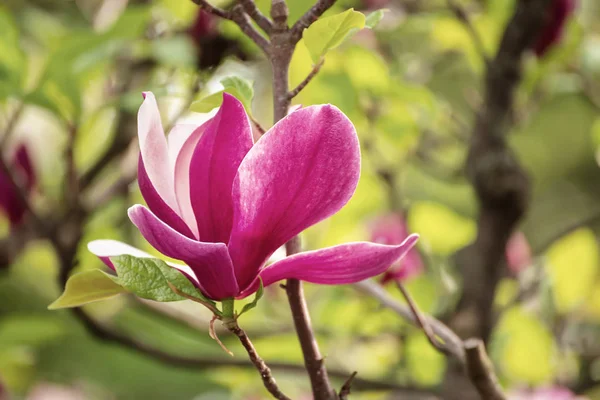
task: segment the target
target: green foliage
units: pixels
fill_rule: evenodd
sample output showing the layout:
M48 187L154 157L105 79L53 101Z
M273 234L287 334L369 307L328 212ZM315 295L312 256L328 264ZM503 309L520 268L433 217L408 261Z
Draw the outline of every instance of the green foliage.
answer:
M176 287L180 291L192 297L200 297L201 295L191 282L183 274L172 267L168 266L164 261L152 258L138 258L126 255L111 257L111 260L114 264L118 276L112 279L126 289L139 297L160 302L167 302L185 300L170 288L169 283Z
M247 112L251 114L252 108L252 100L254 96L254 90L251 82L236 76L231 76L223 79L219 82L223 85L224 89L191 103L190 110L199 113L207 113L220 106L222 102L223 92L229 93L241 101Z
M365 27L369 29L374 29L380 22L383 18L387 10L385 9L381 9L376 11L375 11L366 16L365 23Z
M48 306L48 309L53 310L63 308L76 307L93 302L111 298L126 291L123 287L116 283L106 274L99 270L92 270L88 271L84 271L74 274L67 282L64 293L58 299Z
M348 36L365 27L365 15L350 9L339 14L319 19L303 32L303 36L304 42L315 64L330 50L335 48L341 44Z

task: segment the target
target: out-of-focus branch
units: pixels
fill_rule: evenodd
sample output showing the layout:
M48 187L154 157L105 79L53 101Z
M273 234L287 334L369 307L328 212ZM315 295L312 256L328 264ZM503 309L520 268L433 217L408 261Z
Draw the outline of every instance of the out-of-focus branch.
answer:
M506 396L503 394L502 389L494 372L494 368L487 355L483 341L479 339L469 339L464 342L464 347L466 355L466 362L467 372L471 381L476 388L482 399L487 400L506 400Z
M16 106L14 111L7 120L6 125L2 132L0 136L0 150L4 149L4 147L8 141L8 140L14 131L14 129L24 109L24 102L19 102Z
M409 305L405 306L394 299L379 285L373 281L367 280L353 285L359 290L375 298L384 306L391 309L404 319L408 320L423 330L431 344L442 353L454 356L466 371L471 382L483 400L506 400L499 383L493 367L487 355L483 342L478 339L469 339L463 342L451 329L433 317L423 315L408 292L400 285L398 285ZM440 337L442 343L436 338Z
M253 0L240 0L240 2L244 8L245 12L257 23L260 28L264 30L268 34L270 34L273 27L272 23L258 8Z
M417 326L420 325L416 314L407 306L399 302L394 298L380 285L374 281L370 280L366 280L352 285L358 290L378 300L381 305L391 310L403 318ZM451 329L433 317L422 315L422 322L426 324L430 327L432 333L441 339L448 352L463 364L467 363L463 343L463 342Z
M463 25L467 31L472 40L475 47L480 56L487 66L490 62L490 60L486 50L481 36L473 24L471 20L468 12L461 4L454 0L447 0L447 4L450 10L454 13L456 17Z
M485 90L483 103L477 115L472 135L466 166L467 174L475 189L480 207L476 241L466 249L458 261L463 269L463 294L453 326L464 337L481 337L485 342L489 338L494 322L493 304L497 283L503 275L503 258L508 238L528 207L530 188L528 177L508 145L506 138L510 130L512 109L515 101L515 92L521 80L522 58L537 38L553 0L522 0L517 2L515 12L504 32L498 52L488 66L485 79ZM468 320L468 324L460 324L460 320Z
M270 43L252 24L251 20L248 14L246 13L249 6L249 4L236 4L228 11L212 5L206 0L191 0L196 4L209 13L222 18L230 20L236 23L241 30L262 49L265 54L269 54L270 50ZM254 4L254 9L251 9L255 16L258 16L261 23L257 22L267 33L272 29L266 25L265 21L270 23L258 10ZM255 3L251 0L247 0L242 3ZM264 19L260 18L261 15ZM264 27L260 25L265 25Z

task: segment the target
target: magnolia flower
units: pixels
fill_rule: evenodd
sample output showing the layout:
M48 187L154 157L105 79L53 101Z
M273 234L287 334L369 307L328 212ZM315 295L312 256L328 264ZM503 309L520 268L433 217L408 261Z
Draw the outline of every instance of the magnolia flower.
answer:
M505 251L505 256L508 268L513 274L517 274L532 264L532 251L525 235L521 232L516 232L512 234L507 243Z
M575 8L575 0L554 0L550 6L550 8L547 21L543 28L534 45L533 49L538 57L542 57L554 45L559 42L563 34L564 28L569 17L573 12Z
M18 193L14 189L10 177L0 172L0 208L8 218L13 227L21 223L26 212L26 208L19 197ZM21 188L28 194L33 190L36 182L36 177L32 162L27 148L22 144L16 148L9 166L11 170L12 177Z
M516 390L509 393L508 396L508 400L584 400L584 398L576 396L575 394L568 389L560 386L553 386L551 387L544 387L540 388Z
M334 214L349 201L358 183L360 168L360 153L358 139L352 123L339 109L330 105L311 106L292 112L253 143L249 119L241 103L231 95L224 94L223 103L216 115L201 126L177 125L165 139L156 101L152 93L147 93L138 115L138 132L141 151L139 162L138 179L141 192L148 206L136 205L128 210L129 217L149 243L164 255L185 262L189 268L176 266L208 297L217 300L248 296L257 290L260 278L265 286L284 279L293 278L320 284L341 284L357 282L384 272L391 264L401 258L416 242L417 236L413 235L394 246L363 242L349 243L329 248L296 254L265 267L266 261L275 250L310 226ZM127 253L128 247L114 241L91 242L89 248L112 268L109 257Z
M378 218L372 223L371 241L387 245L396 245L403 242L408 235L407 227L404 218L400 215L392 213ZM393 281L401 282L420 274L423 270L424 266L419 252L415 248L411 248L402 259L393 264L391 268L384 273L382 280L383 284Z

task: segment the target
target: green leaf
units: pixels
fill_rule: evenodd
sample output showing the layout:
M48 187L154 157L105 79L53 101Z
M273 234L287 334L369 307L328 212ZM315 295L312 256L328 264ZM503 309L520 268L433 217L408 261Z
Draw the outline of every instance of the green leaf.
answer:
M190 106L190 111L201 113L207 113L220 106L222 102L222 95L223 91L220 91L213 94L193 102Z
M249 311L257 306L258 301L261 299L264 293L264 288L263 283L261 278L259 278L260 282L259 281L260 285L258 289L252 302L244 305L244 306L238 316L238 317Z
M244 107L249 114L251 111L251 105L254 94L254 90L251 81L235 76L231 76L225 78L220 81L224 88L225 92L230 93L243 103Z
M110 258L115 266L118 276L113 279L129 291L140 297L161 302L167 302L184 300L184 298L178 295L169 287L169 283L176 287L179 291L207 302L214 304L211 300L205 298L183 274L174 268L167 265L164 261L153 258L138 258L128 255L124 255Z
M580 228L557 240L546 252L547 263L546 270L551 280L553 299L558 312L563 313L571 312L579 306L583 305L592 290L597 279L600 256L596 237L590 228Z
M252 82L236 76L232 76L224 78L220 81L224 88L224 90L219 91L194 102L190 105L190 110L194 112L206 113L220 106L222 102L222 93L226 92L232 95L242 102L247 113L251 115L251 105L254 93Z
M85 304L110 298L127 291L115 282L106 274L99 270L93 270L80 272L71 276L67 282L63 294L56 300L47 307L51 310L64 308L77 307Z
M360 29L364 28L366 17L361 13L350 9L342 13L319 19L303 32L303 37L305 44L309 51L312 59L314 63L318 63L321 58L330 50L340 45L346 37Z
M365 28L372 29L374 29L379 23L383 18L386 11L389 11L386 9L381 9L373 12L366 16L365 23Z

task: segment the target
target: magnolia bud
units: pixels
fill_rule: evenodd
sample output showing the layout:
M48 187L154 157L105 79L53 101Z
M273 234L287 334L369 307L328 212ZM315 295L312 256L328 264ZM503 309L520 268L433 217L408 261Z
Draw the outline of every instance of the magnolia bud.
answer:
M554 0L548 12L548 16L546 22L541 31L541 32L533 46L533 49L537 56L541 58L555 45L561 40L565 26L569 16L573 13L575 6L575 0Z

